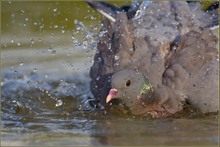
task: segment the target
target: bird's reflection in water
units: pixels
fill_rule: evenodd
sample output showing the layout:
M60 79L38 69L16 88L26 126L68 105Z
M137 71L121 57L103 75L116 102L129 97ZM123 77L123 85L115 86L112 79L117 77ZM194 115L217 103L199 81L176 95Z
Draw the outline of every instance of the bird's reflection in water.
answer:
M90 141L94 145L124 145L128 146L147 145L177 145L182 144L186 145L199 144L204 144L208 145L212 144L208 138L206 137L211 135L216 144L218 139L214 134L218 131L212 127L213 123L218 126L217 119L213 122L206 118L202 119L201 118L192 120L188 119L175 119L171 118L163 119L151 119L144 117L139 117L127 116L122 118L117 116L112 116L107 119L97 121L92 130L91 135L92 140ZM211 130L208 132L206 131L207 127ZM197 133L193 130L197 129ZM208 126L204 126L208 124Z

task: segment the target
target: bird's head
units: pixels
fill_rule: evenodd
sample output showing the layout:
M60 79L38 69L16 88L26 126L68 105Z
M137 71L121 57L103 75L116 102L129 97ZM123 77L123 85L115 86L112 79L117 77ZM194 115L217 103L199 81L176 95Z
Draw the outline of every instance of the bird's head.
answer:
M119 71L112 75L111 82L112 89L110 89L109 93L106 99L106 103L109 103L112 99L119 98L124 104L126 106L130 109L133 109L137 104L141 102L140 99L141 99L143 95L145 95L151 91L152 93L152 86L148 80L149 79L145 78L143 74L134 70L128 69L124 69Z

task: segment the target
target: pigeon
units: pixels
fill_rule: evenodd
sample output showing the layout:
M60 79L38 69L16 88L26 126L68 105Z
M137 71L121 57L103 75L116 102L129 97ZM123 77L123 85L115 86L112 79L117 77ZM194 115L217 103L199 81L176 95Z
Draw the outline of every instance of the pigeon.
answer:
M163 107L159 107L159 103L163 104L161 100L161 102L157 101L160 99L157 99L159 95L155 92L149 80L140 73L134 70L130 69L124 69L120 71L119 71L112 76L111 84L113 88L110 90L108 95L106 99L106 103L108 103L113 99L121 99L121 100L126 107L127 108L128 108L130 113L134 115L150 115L154 117L162 117L171 115L170 112L166 111Z
M198 3L190 5L186 2L168 2L164 1L158 2L144 2L128 7L123 7L119 8L104 2L96 2L88 1L86 2L106 17L103 20L103 26L98 37L97 50L94 58L94 62L90 70L90 75L91 79L90 86L91 91L95 98L99 101L99 105L103 106L107 109L115 103L119 101L132 115L143 115L155 117L167 117L183 110L185 101L197 109L203 113L214 112L218 111L218 81L219 65L218 50L216 47L219 39L213 34L209 26L214 26L211 23L217 22L218 16L201 11L201 7Z
M183 109L182 102L187 98L190 103L201 110L204 113L210 112L214 112L218 110L218 64L217 49L213 45L209 46L205 46L207 39L203 37L209 37L211 43L212 41L217 42L217 37L213 36L209 36L205 34L211 34L210 30L206 30L201 33L195 32L190 32L182 37L180 41L180 45L175 53L173 53L172 57L169 62L162 76L162 83L159 87L154 87L146 77L142 74L134 69L125 69L118 71L112 75L111 79L111 83L112 89L110 89L109 93L106 99L106 103L109 103L112 99L116 98L120 98L124 103L130 109L131 113L136 115L151 114L156 117L168 116L177 112ZM192 41L195 36L197 37L193 43ZM188 57L193 55L193 58Z

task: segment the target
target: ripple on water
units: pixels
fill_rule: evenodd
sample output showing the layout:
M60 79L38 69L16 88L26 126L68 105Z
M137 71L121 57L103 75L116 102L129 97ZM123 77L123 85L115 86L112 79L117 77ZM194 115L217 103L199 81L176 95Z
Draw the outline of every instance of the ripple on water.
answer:
M86 103L87 99L90 95L89 90L88 77L84 77L85 81L78 79L73 76L67 76L63 79L55 78L38 74L38 72L25 73L15 72L17 73L6 71L8 72L3 72L3 80L1 84L2 94L1 92L2 100L2 129L4 144L9 145L17 144L24 145L105 145L194 145L214 145L218 144L218 129L217 119L210 118L188 119L151 119L143 117L124 116L114 115L96 110L95 111Z
M16 75L10 72L3 72L3 80L1 86L2 93L1 94L3 127L9 128L13 123L15 127L20 123L29 122L29 123L25 125L28 128L37 122L37 123L41 122L40 126L48 126L48 120L50 123L50 117L54 117L57 119L62 116L68 116L79 112L78 105L82 105L84 100L89 96L88 86L88 82L73 78L67 77L60 82L60 79L50 79L38 74L33 72L28 74L16 73ZM84 79L87 80L87 78Z

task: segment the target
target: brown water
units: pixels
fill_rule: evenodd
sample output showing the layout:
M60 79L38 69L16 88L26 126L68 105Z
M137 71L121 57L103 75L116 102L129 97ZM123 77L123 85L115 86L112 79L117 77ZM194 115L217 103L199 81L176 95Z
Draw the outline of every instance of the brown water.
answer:
M137 145L203 145L210 146L219 144L218 123L217 116L213 116L182 118L153 119L145 117L139 117L115 114L110 114L100 110L96 110L89 106L87 98L92 96L89 90L89 69L92 65L96 44L95 36L96 36L100 27L100 22L101 16L88 7L82 2L22 2L6 1L1 4L2 9L1 34L1 59L2 67L1 72L2 76L1 85L1 142L3 146L32 145L128 145L132 146ZM128 2L121 2L120 5Z

